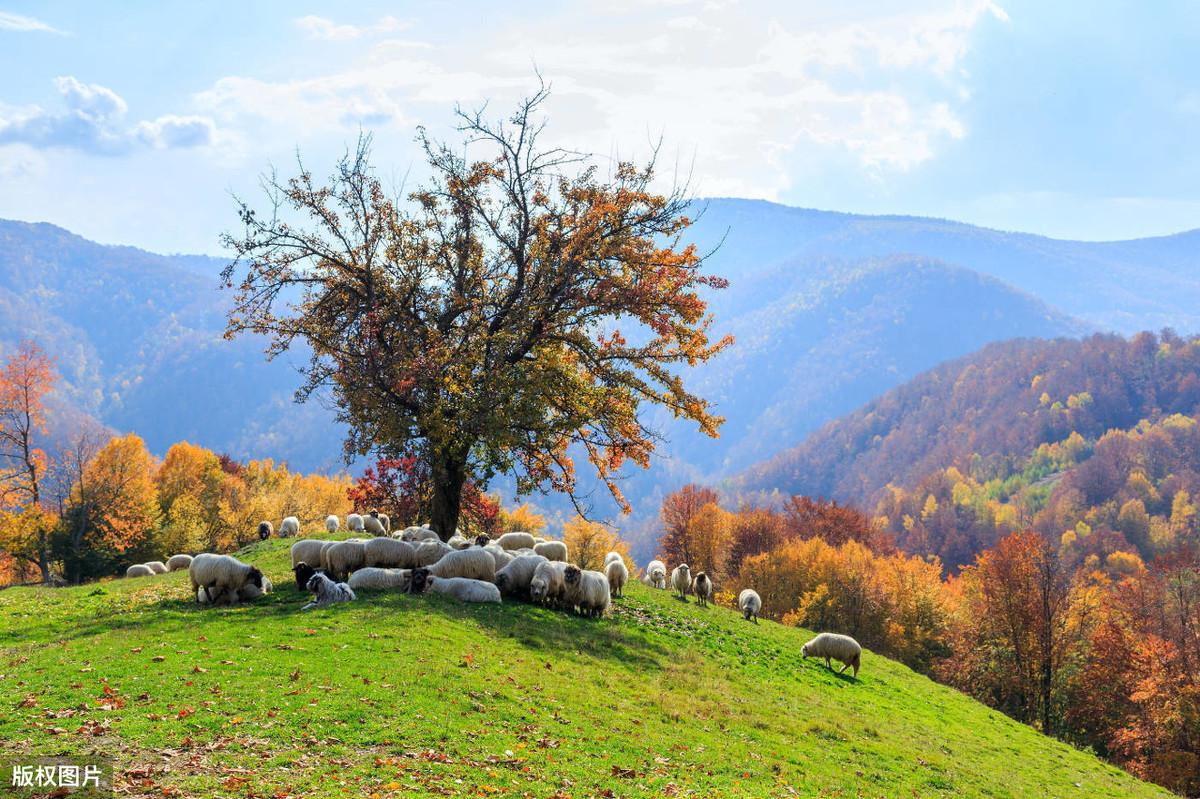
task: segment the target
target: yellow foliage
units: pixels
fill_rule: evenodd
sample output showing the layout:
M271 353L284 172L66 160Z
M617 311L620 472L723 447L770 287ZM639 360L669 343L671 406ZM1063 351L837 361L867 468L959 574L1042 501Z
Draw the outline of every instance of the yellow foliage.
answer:
M620 539L619 535L604 524L587 520L576 516L563 525L563 539L567 546L573 562L581 568L597 570L601 568L608 551L618 551L625 560L627 566L632 572L632 561L629 555L628 545Z

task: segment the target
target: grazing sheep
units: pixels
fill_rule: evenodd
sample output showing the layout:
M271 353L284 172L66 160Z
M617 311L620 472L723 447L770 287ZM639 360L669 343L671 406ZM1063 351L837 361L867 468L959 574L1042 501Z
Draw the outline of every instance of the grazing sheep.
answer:
M363 518L360 514L352 513L347 516L346 520L348 529L352 532L362 532L364 529L364 523Z
M620 553L615 551L611 551L606 554L604 562L604 567L607 567L609 563L616 561L623 561L624 559Z
M274 532L273 524L269 521L261 521L257 527L257 534L260 541L270 538Z
M203 588L209 600L213 600L213 592L236 594L247 584L252 584L261 589L263 585L263 573L256 567L243 563L232 556L207 553L203 553L194 557L189 567L192 592Z
M610 588L611 595L614 597L623 597L623 589L629 577L629 572L623 560L618 557L618 559L608 562L605 567L604 572Z
M515 596L528 599L530 584L536 569L540 564L549 562L547 558L540 555L534 555L515 558L504 567L496 570L494 581L503 596Z
M356 599L354 591L344 582L335 582L322 573L316 573L311 577L306 585L306 589L314 595L314 600L301 608L301 610L307 610L315 608L321 608L335 603L352 601Z
M126 578L154 576L154 572L150 567L144 564L136 564L128 567L125 574Z
M427 567L429 574L438 577L461 577L494 582L496 575L496 561L490 553L479 547L465 550L451 550L437 561Z
M502 535L494 541L501 549L510 550L514 550L526 548L533 549L536 543L532 534L525 532L510 532Z
M503 549L497 545L492 543L480 548L492 554L498 569L508 565L510 562L518 556L514 553Z
M183 570L189 567L192 560L192 556L185 554L177 554L170 557L166 564L169 572L173 572L179 570Z
M674 569L671 574L671 586L678 592L679 598L686 602L686 595L691 586L691 576L688 564L681 564Z
M551 561L567 562L568 558L568 548L564 542L555 540L548 540L535 543L533 548L535 553L542 556Z
M564 570L564 596L566 607L576 607L580 615L592 617L601 617L610 605L611 597L608 580L603 573L590 570L582 570L573 565L568 565Z
M843 668L837 673L843 673L849 668L853 667L853 676L857 677L860 666L862 649L858 642L850 636L832 633L821 633L801 647L801 655L806 658L811 657L824 658L827 668L832 669L830 662L831 658L844 663Z
M565 588L564 574L567 564L562 562L552 561L547 561L537 566L531 579L529 591L531 600L538 603L556 606L561 602Z
M365 566L370 567L399 568L410 568L414 565L416 557L415 548L407 542L388 537L382 536L368 540L364 545L365 549Z
M423 541L416 545L415 551L414 562L414 567L423 567L432 565L438 562L447 554L453 550L446 544L437 539L430 541Z
M336 515L329 515L326 519L325 524L327 532L331 534L336 533L340 527L340 518Z
M502 602L500 591L496 585L485 581L459 577L439 577L427 574L423 569L413 571L412 593L422 593L430 591L451 596L461 602L472 603L498 603Z
M653 560L647 566L642 580L649 586L659 589L666 589L666 566L661 560Z
M156 574L163 574L168 573L169 569L162 561L149 561L144 564Z
M702 571L697 574L693 582L692 589L697 598L698 604L702 607L706 607L714 592L713 583L706 573Z
M433 531L426 527L410 526L403 531L400 539L408 542L417 543L427 541L440 541L440 537Z
M303 539L295 542L290 549L292 565L294 566L302 561L317 566L321 564L321 550L328 542L318 539Z
M297 517L293 516L289 516L282 520L279 530L279 535L281 538L294 537L300 533L300 523Z
M356 590L397 590L406 593L411 587L412 570L408 569L367 567L354 572L348 580L349 587Z
M762 602L760 596L752 589L747 588L740 592L738 599L738 608L743 614L745 620L749 621L753 617L754 624L758 624L758 615L762 606Z
M305 591L309 579L316 573L322 571L303 561L300 561L294 565L292 570L294 574L297 589L301 591Z
M326 571L333 580L344 581L349 574L358 569L363 568L366 564L366 548L363 541L351 539L346 541L334 542L323 554Z
M364 527L364 531L374 536L383 536L387 534L386 530L381 522L376 516L370 515L362 516Z

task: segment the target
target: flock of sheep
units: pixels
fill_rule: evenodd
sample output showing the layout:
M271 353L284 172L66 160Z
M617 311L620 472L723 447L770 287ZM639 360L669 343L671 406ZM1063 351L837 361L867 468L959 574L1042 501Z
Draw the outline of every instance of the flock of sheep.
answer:
M601 571L583 569L569 562L566 543L521 532L506 533L493 540L483 534L471 540L457 533L445 542L428 526L414 526L393 533L388 515L373 511L367 514L350 514L346 520L349 531L373 534L344 540L302 539L291 546L292 569L298 588L314 595L304 610L357 600L356 590L392 590L417 594L433 591L469 603L500 603L505 596L591 617L603 616L614 597L621 597L631 574L621 553L608 552ZM230 605L254 600L273 590L270 580L257 568L228 555L205 553L196 556L174 555L165 564L157 561L129 566L126 577L148 576L187 568L196 602L207 605ZM801 656L837 660L858 674L862 647L851 637L824 632L802 646ZM671 570L668 583L685 603L690 592L704 608L714 597L713 581L703 570L693 576L687 563ZM749 587L741 592L736 603L745 620L757 623L763 600ZM641 579L652 588L667 589L667 566L659 559L649 562ZM300 531L299 519L289 516L280 523L279 537L295 537ZM273 524L266 520L257 527L260 540L274 534ZM341 519L331 514L324 524L331 535L340 529Z

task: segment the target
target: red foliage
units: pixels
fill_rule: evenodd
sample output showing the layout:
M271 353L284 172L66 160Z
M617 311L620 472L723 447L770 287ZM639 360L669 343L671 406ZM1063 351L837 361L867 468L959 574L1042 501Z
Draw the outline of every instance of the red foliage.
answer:
M358 512L376 509L388 513L395 524L410 525L429 519L432 493L431 471L427 463L416 456L408 455L396 458L381 458L372 466L368 466L361 477L348 489L348 497ZM498 531L500 504L483 493L476 483L468 479L462 487L460 521L464 531L493 533ZM453 531L443 534L447 538Z
M878 530L865 513L852 506L820 498L814 499L807 496L793 496L784 503L784 511L788 537L810 538L817 537L836 547L851 540L860 542L879 552L891 551L892 543Z

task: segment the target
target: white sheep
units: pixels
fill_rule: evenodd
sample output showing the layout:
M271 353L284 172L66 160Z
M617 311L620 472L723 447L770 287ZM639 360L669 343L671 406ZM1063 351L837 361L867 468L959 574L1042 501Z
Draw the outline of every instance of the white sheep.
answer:
M232 605L242 602L251 602L272 591L272 585L269 579L264 575L262 589L252 583L243 586L236 594L224 593L218 593L214 600L210 602L204 588L197 589L197 602L202 605L213 604L221 604Z
M551 561L568 562L568 549L565 542L556 540L546 540L535 543L533 548L535 553L542 556Z
M712 598L714 591L714 587L712 581L705 572L700 571L693 580L692 591L697 598L698 604L702 607L706 607L708 603Z
M300 533L300 523L297 517L290 516L283 519L279 528L279 535L281 538L294 537Z
M472 541L460 535L454 535L445 543L454 549L465 549L473 545Z
M441 560L444 556L453 550L446 544L438 540L431 540L427 541L422 541L415 547L414 564L415 567L422 567L434 564Z
M378 514L379 521L380 520L384 527L386 532L390 535L392 529L391 524L391 520L389 515L382 512Z
M326 572L335 580L344 580L352 572L366 566L366 547L363 541L351 539L344 541L336 542L323 552L325 567Z
M328 515L325 521L326 531L331 534L336 533L340 527L340 518L336 515Z
M502 602L500 591L494 584L485 581L459 577L447 578L425 575L420 591L416 589L417 582L414 576L413 589L415 593L422 593L430 591L451 596L461 602L472 603L498 603Z
M338 541L322 541L319 553L319 560L315 563L308 564L324 570L328 571L329 565L328 556L328 552Z
M149 561L144 564L156 574L163 574L168 573L169 569L162 561Z
M177 554L170 557L166 564L169 571L173 572L179 570L183 570L189 567L192 560L192 556L185 554Z
M367 567L356 571L350 577L347 583L350 588L358 590L396 590L407 593L411 585L412 570L408 569Z
M144 577L153 576L154 572L152 569L144 564L135 564L128 567L125 574L125 578Z
M536 543L532 534L525 532L510 532L502 535L493 542L503 549L507 550L528 549L533 549Z
M647 566L642 580L649 586L659 589L665 589L667 584L665 564L660 560L652 560Z
M213 592L236 594L247 584L253 584L261 589L263 585L263 573L256 567L243 563L232 556L209 553L201 553L194 558L189 566L189 574L193 594L200 588L204 588L209 600L213 601Z
M624 559L620 553L616 551L611 551L606 554L604 562L604 567L607 567L609 563L616 561L623 561Z
M401 568L411 568L415 565L416 555L415 548L407 542L382 536L368 540L364 545L365 549L365 566L370 567Z
M410 526L401 533L401 540L416 543L427 541L441 541L437 533L426 527Z
M591 570L582 570L573 565L567 565L564 571L564 597L567 608L576 607L580 615L595 617L603 615L610 605L611 597L608 580L603 573Z
M446 553L436 562L426 567L429 574L438 577L461 577L494 582L496 575L496 564L492 554L481 548L472 548L465 550L452 550Z
M319 568L322 564L321 555L322 548L329 542L318 539L304 539L294 542L290 550L292 566L304 562Z
M821 633L801 647L801 657L815 657L824 659L827 667L832 670L830 662L831 658L839 661L844 664L839 673L843 673L849 668L853 667L853 676L857 677L861 661L861 647L855 639L849 636L832 633Z
M619 557L607 563L604 570L604 573L609 584L611 595L615 597L623 597L623 589L629 577L629 572L623 560Z
M373 515L367 515L362 517L365 532L369 533L374 536L383 536L387 534L385 527L377 516Z
M762 606L762 602L760 597L754 589L747 588L740 592L738 599L738 608L743 614L745 620L749 621L753 617L754 624L758 624L758 615Z
M691 576L688 564L680 564L671 572L671 586L678 592L679 598L686 602L686 595L691 586Z
M260 540L265 540L271 537L274 532L273 524L269 521L264 520L259 523L257 527L257 535Z
M360 514L352 513L346 517L347 527L351 532L362 532L364 529L364 523L363 518Z
M307 590L314 594L314 600L301 608L301 610L307 610L315 608L321 608L336 603L353 601L357 598L353 590L344 582L335 582L321 573L316 573L309 580L306 586Z
M505 566L496 570L494 581L503 596L528 597L530 585L536 569L540 564L550 562L543 556L535 554L515 558Z
M556 561L547 561L537 566L531 579L529 591L531 600L535 602L555 606L561 602L565 588L564 573L568 564Z

